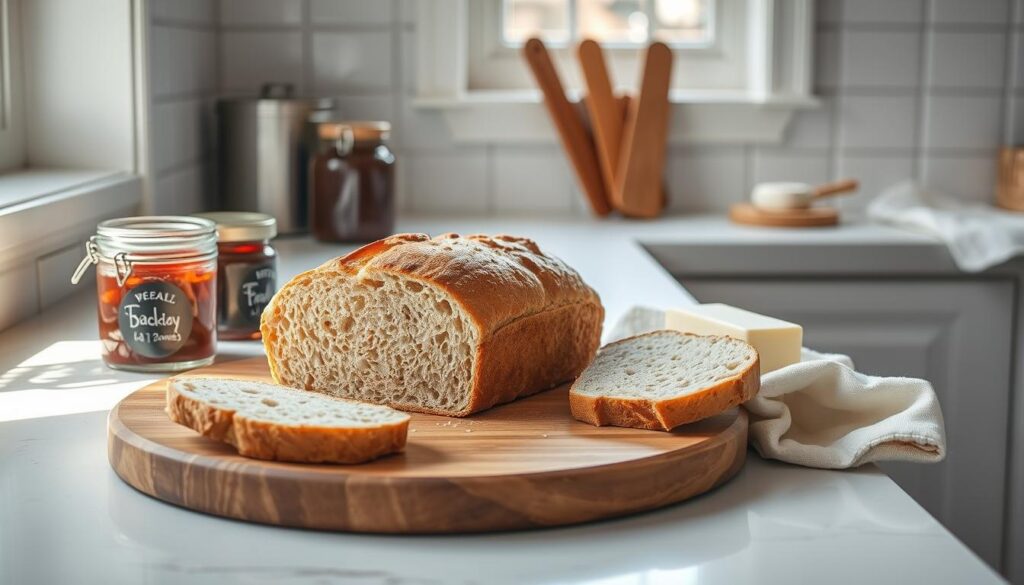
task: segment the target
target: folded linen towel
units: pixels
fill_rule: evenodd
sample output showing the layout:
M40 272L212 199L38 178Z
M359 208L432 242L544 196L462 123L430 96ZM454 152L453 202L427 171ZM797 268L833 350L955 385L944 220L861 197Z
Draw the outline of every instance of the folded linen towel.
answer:
M937 462L945 458L945 438L943 418L935 393L928 381L911 378L886 378L866 375L855 371L851 358L838 354L823 354L804 348L801 362L763 375L759 395L744 405L750 416L749 441L762 456L808 467L835 469L855 467L869 462L888 461ZM646 307L632 307L614 326L608 337L608 342L664 327L664 312Z
M945 242L954 260L960 269L969 272L981 271L1010 259L1024 252L1024 213L1004 211L990 205L963 202L944 194L926 190L912 182L902 182L885 190L869 204L867 213L872 220L937 236Z

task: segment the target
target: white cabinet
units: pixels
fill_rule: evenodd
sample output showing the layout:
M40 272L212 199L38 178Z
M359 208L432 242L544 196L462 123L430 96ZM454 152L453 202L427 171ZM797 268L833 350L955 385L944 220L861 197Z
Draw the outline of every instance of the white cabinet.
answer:
M1009 279L837 279L703 278L679 275L680 282L701 302L724 302L799 323L805 327L805 345L814 349L850 354L859 370L869 374L915 376L931 380L938 394L947 426L948 458L938 465L892 464L881 466L913 497L993 567L1000 567L1005 517L1005 496L1013 341L1014 283Z

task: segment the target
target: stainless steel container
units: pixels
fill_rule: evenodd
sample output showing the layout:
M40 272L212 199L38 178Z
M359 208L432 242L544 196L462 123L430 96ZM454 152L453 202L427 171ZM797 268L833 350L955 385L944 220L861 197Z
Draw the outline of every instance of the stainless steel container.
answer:
M294 98L291 85L269 84L263 87L259 98L227 98L218 101L219 173L220 207L227 210L262 212L276 217L279 233L304 232L308 228L307 207L307 166L315 144L306 123L312 113L333 108L330 100Z

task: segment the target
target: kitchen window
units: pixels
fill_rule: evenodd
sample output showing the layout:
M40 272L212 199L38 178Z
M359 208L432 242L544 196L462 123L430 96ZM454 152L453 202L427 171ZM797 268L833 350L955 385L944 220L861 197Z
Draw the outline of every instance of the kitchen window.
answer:
M424 0L417 3L417 106L442 111L456 140L468 142L542 142L555 140L532 78L521 57L521 46L528 37L540 36L549 47L570 99L582 97L582 84L574 50L580 39L593 38L603 45L613 81L619 91L635 91L644 48L655 39L666 43L674 50L673 83L670 94L674 108L670 139L674 142L726 142L767 143L780 141L786 123L795 109L817 105L810 91L813 0Z

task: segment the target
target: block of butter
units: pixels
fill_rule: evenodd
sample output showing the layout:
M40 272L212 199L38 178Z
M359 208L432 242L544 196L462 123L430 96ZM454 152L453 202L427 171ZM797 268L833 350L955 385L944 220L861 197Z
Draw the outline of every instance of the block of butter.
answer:
M746 341L756 349L760 358L760 370L762 374L799 362L801 358L802 336L802 327L795 324L724 304L714 303L697 305L683 309L671 309L666 312L666 328L702 335L722 335Z

